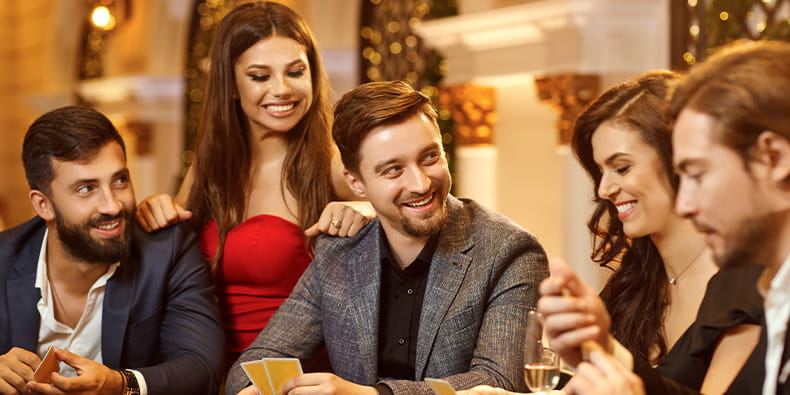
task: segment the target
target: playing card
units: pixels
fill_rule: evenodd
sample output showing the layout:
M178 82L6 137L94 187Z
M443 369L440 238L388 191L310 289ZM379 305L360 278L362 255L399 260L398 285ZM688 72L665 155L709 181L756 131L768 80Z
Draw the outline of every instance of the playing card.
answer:
M293 358L264 358L263 361L265 365L272 388L275 394L279 394L285 383L297 376L303 374L299 359Z
M429 378L424 379L429 385L433 391L435 395L455 395L456 393L452 387L447 381L439 379Z
M34 373L34 381L41 383L50 383L51 379L51 373L55 372L59 372L59 363L55 355L54 347L50 346L48 349L46 354L37 367Z
M257 361L243 362L241 366L253 384L261 395L275 395L272 389L272 387L267 374L266 367L261 359Z

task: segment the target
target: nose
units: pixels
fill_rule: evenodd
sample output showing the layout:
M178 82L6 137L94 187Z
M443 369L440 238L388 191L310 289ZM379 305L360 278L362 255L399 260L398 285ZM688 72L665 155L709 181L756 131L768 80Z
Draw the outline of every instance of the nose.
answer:
M407 171L406 184L407 191L418 194L423 194L427 192L430 188L431 184L431 180L422 168L418 166L416 166Z
M272 88L272 92L275 97L281 98L290 96L293 91L290 83L286 77L281 75L273 78L274 84Z
M679 187L678 192L675 198L675 211L677 215L686 218L690 218L697 214L697 207L693 199L690 194L689 187L684 187L684 183L682 181Z
M121 200L115 191L111 188L105 188L102 192L100 197L101 201L98 208L98 211L103 214L113 215L117 215L123 208L123 204Z
M600 181L597 192L599 198L602 199L613 201L615 196L620 190L619 186L616 182L611 182L610 178L605 174L603 174Z

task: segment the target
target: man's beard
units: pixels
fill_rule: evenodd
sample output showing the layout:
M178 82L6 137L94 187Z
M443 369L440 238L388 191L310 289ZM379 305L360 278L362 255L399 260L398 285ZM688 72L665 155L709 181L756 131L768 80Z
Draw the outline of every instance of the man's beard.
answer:
M768 230L769 224L766 218L753 218L744 222L736 234L732 236L732 240L722 253L714 255L714 260L719 267L735 267L750 264L760 264L761 258L760 253L768 248L765 243L768 239Z
M100 214L92 217L87 221L81 224L66 223L61 214L55 206L56 226L59 240L64 249L70 256L86 263L95 264L109 264L122 261L130 255L132 243L134 225L133 221L135 208L125 209L115 216ZM114 238L98 240L90 236L90 228L95 225L112 221L122 217L124 229L122 234Z
M447 212L446 197L439 210L426 219L414 220L408 216L402 215L400 220L402 228L408 235L415 237L422 237L431 236L438 233L443 228L446 223L448 215Z

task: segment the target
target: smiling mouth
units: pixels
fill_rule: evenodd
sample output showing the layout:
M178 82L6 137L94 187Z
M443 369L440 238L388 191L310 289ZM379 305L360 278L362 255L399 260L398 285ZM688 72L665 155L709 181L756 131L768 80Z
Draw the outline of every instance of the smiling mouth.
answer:
M111 230L115 229L119 227L121 223L121 219L118 219L108 223L97 224L93 226L97 228L97 229L104 230Z
M422 207L428 205L433 199L435 194L431 193L423 199L418 201L415 201L404 203L403 204L409 207L416 208Z
M637 205L637 201L628 201L630 202L619 203L615 205L619 215L633 208Z
M277 113L284 112L292 110L295 106L296 102L294 102L286 104L270 105L263 106L270 112Z

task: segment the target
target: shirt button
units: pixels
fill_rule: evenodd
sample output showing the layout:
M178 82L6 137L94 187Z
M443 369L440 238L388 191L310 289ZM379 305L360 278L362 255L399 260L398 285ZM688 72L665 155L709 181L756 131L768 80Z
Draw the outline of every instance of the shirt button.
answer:
M407 294L412 295L414 292L414 290L410 288L407 290Z
M398 344L401 345L405 344L406 340L405 342L405 339L401 338L399 339L398 340Z

